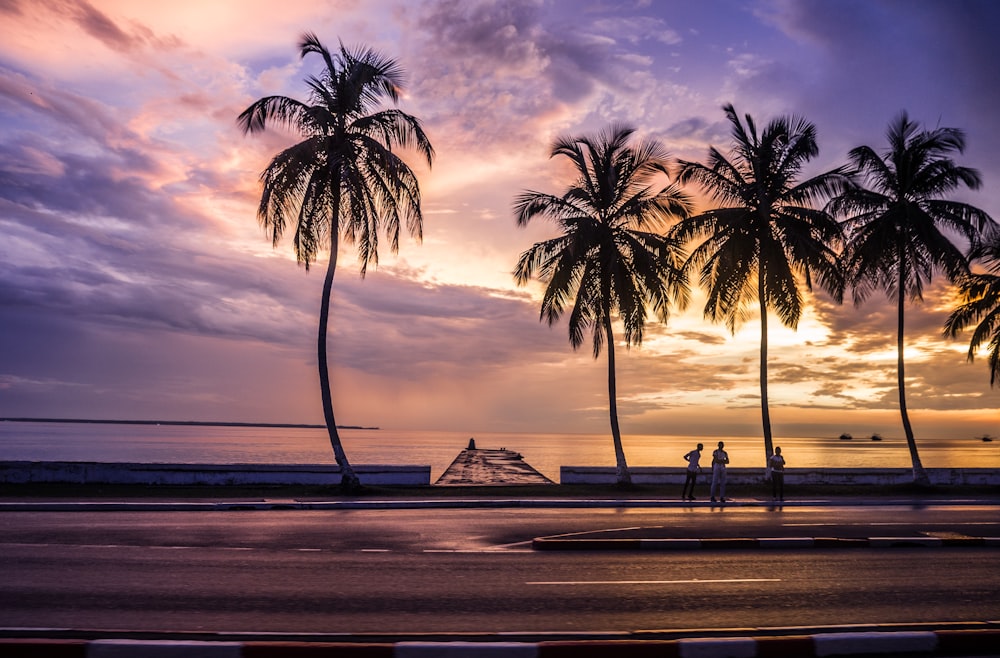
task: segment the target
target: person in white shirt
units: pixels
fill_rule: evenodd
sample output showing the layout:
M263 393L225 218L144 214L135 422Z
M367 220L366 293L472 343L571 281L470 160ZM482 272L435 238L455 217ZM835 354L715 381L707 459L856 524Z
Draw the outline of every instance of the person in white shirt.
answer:
M686 470L686 476L682 493L681 499L692 501L696 499L693 495L696 477L700 470L699 462L704 444L698 443L696 449L689 452L682 457L689 463Z
M724 441L719 441L717 450L713 451L712 472L712 479L710 491L711 502L716 502L716 492L719 491L719 498L720 502L726 502L725 494L726 482L726 469L729 462L729 458L727 453L724 449Z
M771 470L772 490L773 499L783 501L783 485L785 460L781 454L781 448L776 446L774 454L769 458L769 466Z

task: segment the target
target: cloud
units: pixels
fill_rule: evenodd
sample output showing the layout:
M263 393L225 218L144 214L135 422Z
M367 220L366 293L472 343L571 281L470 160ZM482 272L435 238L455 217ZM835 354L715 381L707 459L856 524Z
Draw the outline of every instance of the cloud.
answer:
M112 49L127 52L132 51L145 45L147 39L134 34L128 34L122 30L106 15L84 0L79 0L74 2L56 3L51 6L58 11L64 11L66 16L85 32Z
M819 128L853 137L856 143L837 144L838 150L874 141L882 136L882 128L900 109L907 109L913 117L932 125L958 125L981 124L1000 100L1000 74L992 63L1000 57L1000 43L982 26L1000 23L1000 6L988 0L964 0L954 3L852 0L835 5L817 0L806 1L777 0L761 4L758 15L807 48L813 49L825 59L814 70L814 86L820 93L797 96L795 100L802 113L823 118ZM973 141L985 141L985 153L993 150L1000 142L994 130L972 134Z
M499 3L438 0L408 11L419 36L419 54L413 65L415 83L411 91L415 103L441 135L471 135L477 148L520 148L573 126L589 115L608 114L617 101L616 95L636 93L649 86L650 79L644 73L653 63L643 44L652 40L676 43L681 40L659 17L623 16L607 11L597 15L573 12L561 7L554 13L543 3L527 0Z
M411 77L400 106L421 118L439 154L432 170L418 169L424 197L425 242L409 243L361 281L352 252L345 248L335 280L331 340L337 405L353 424L607 431L606 359L570 349L564 322L550 327L538 321L537 284L517 290L509 273L520 252L558 229L543 223L516 229L509 204L523 188L559 192L570 178L564 163L548 158L553 136L594 132L613 120L627 121L684 159L702 160L710 144L726 150L731 140L719 106L728 100L763 123L778 114L804 115L820 129L822 169L841 163L849 147L880 142L886 121L903 106L920 120L968 129L968 164L982 168L987 187L972 200L985 209L998 209L995 119L997 42L989 31L997 10L987 3L858 2L832 8L824 2L757 1L723 13L719 4L508 2L287 1L276 15L264 1L132 3L0 0L0 121L0 227L0 323L6 334L0 349L0 411L271 420L317 420L315 335L325 254L309 273L296 265L287 240L274 249L255 221L260 172L274 154L298 138L281 130L245 138L234 117L255 99L273 93L303 97L303 80L320 62L299 57L295 41L304 29L314 30L327 42L367 43L399 60ZM695 303L665 326L651 325L643 348L618 351L620 407L625 427L674 432L709 426L759 431L758 342L752 322L734 336L704 321ZM851 412L891 415L895 408L895 317L892 302L877 294L857 309L817 295L798 332L772 329L772 415L777 423ZM964 362L964 346L940 338L948 288L940 280L928 289L926 304L907 306L908 392L913 407L939 410L990 406L985 366Z

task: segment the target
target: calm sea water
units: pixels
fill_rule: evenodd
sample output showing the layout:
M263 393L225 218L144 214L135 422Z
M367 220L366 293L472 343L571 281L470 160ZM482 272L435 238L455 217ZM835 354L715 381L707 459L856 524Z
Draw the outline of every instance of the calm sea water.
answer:
M0 422L0 460L183 463L333 463L333 457L324 429L219 427L8 422ZM351 462L432 466L431 480L436 479L468 443L470 434L456 432L381 430L342 430L342 440ZM485 433L474 435L479 448L505 448L521 452L525 461L547 476L558 481L560 465L591 466L615 465L610 434L518 434ZM910 467L910 459L904 438L886 436L880 443L859 437L850 441L816 437L775 437L775 445L781 446L789 467ZM1000 468L1000 440L989 443L971 439L917 440L924 467ZM622 438L629 466L683 466L682 456L699 442L705 444L704 462L715 447L718 437L627 435ZM733 466L757 466L763 463L763 443L760 437L723 437Z

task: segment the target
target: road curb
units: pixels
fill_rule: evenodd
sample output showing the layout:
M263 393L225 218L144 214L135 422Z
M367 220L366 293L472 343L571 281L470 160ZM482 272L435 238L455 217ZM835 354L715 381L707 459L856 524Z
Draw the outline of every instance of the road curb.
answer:
M728 501L724 504L705 502L694 503L663 499L609 498L445 498L424 499L334 500L144 500L0 500L0 512L123 511L246 511L408 509L496 509L519 508L531 509L590 508L691 508L746 507L783 508L849 506L853 507L876 506L928 506L947 505L976 506L1000 504L1000 499L991 498L931 499L909 499L827 498L805 499L780 503L759 499Z
M7 658L23 658L41 656L60 658L559 658L635 657L680 658L817 658L821 656L870 656L874 655L945 656L995 655L1000 644L1000 629L966 630L868 632L834 632L809 635L690 638L663 640L582 640L523 642L419 642L371 643L317 642L232 642L104 639L88 640L0 639L0 653Z
M657 551L741 549L860 548L965 547L979 547L1000 548L1000 537L879 537L857 538L815 537L727 538L662 538L658 539L642 538L619 539L605 538L586 539L582 538L538 537L532 540L532 548L541 551Z

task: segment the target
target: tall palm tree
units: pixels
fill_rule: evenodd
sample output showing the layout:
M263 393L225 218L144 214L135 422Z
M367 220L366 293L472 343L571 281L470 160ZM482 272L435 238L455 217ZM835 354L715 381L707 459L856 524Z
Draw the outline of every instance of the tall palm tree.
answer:
M969 272L968 260L948 236L953 233L974 246L979 242L980 231L993 223L987 214L971 205L940 198L961 186L976 190L982 182L977 171L956 164L949 155L965 150L964 132L954 128L923 130L903 112L890 122L887 132L888 147L881 155L869 146L856 147L849 155L852 164L863 180L863 185L849 190L831 202L830 211L847 217L844 224L849 237L844 260L855 303L860 304L876 289L882 290L897 304L897 371L899 406L912 464L914 483L926 486L929 482L920 459L906 407L904 352L904 312L906 301L922 301L924 285L931 281L934 270L940 270L951 282Z
M987 273L972 273L959 280L959 306L949 315L945 325L945 334L953 338L974 323L978 323L972 333L968 355L969 362L973 360L976 353L983 345L988 343L989 353L988 358L991 388L1000 382L1000 234L994 233L992 239L977 251L973 253L973 257L981 257L987 261Z
M700 281L708 295L703 315L714 322L724 321L731 332L752 315L751 304L756 301L760 320L760 352L759 379L765 458L765 466L774 452L768 400L768 311L774 312L784 325L796 329L804 304L801 286L811 291L814 279L839 302L842 298L843 278L837 252L842 242L842 229L828 213L811 205L844 189L850 182L842 169L836 169L799 181L804 165L818 154L815 125L801 119L783 117L772 120L760 133L751 115L745 115L745 126L729 103L723 109L731 125L733 147L729 158L711 146L707 164L681 161L679 179L683 183L695 181L721 206L678 223L671 234L686 243L700 240L684 267L700 271Z
M267 96L256 101L239 115L238 122L245 134L263 132L269 124L277 123L301 133L303 140L277 154L260 176L263 188L257 216L276 247L289 223L294 225L293 247L298 261L308 269L323 247L331 250L322 292L317 345L322 402L327 429L336 460L342 471L341 486L352 491L361 485L344 452L334 416L328 365L327 332L332 288L341 238L357 247L362 277L370 264L378 265L379 233L384 232L394 253L397 249L401 222L418 239L423 236L419 186L415 174L393 149L397 147L414 147L430 166L434 151L417 119L395 108L383 109L384 101L398 102L404 72L396 61L368 48L348 49L341 43L338 51L330 52L313 33L305 33L299 45L302 58L311 53L321 55L324 65L321 75L307 77L308 103L284 96Z
M616 462L617 483L623 486L632 483L622 444L617 407L613 319L616 314L623 325L626 346L641 344L649 308L665 323L672 303L686 305L688 290L680 270L682 256L676 242L655 231L672 218L687 216L690 209L688 198L673 185L656 180L667 173L667 154L660 143L646 140L629 146L633 128L615 124L594 137L569 137L556 140L551 155L568 157L576 169L577 178L561 197L528 190L517 197L514 207L518 225L523 227L538 216L554 221L563 232L558 237L535 244L521 255L514 271L515 280L522 286L536 276L546 283L540 314L552 326L569 306L569 342L575 350L582 345L589 330L592 334L595 360L607 345L609 412Z

